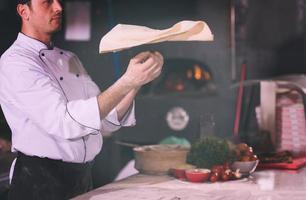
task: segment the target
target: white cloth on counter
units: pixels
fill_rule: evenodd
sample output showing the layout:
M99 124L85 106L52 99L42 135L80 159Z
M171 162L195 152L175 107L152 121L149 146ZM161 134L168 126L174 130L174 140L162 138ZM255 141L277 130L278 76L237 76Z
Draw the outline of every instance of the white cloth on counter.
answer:
M135 124L134 103L124 117L122 121L118 122L117 112L114 108L105 118L101 120L98 107L97 96L100 92L99 88L91 79L77 57L73 53L56 48L48 49L46 45L39 41L20 33L13 45L2 55L0 62L0 102L5 116L12 132L12 151L20 151L27 155L63 160L67 162L80 163L90 161L101 151L103 141L101 133L106 132L112 132L117 130L122 126L131 126Z
M113 52L145 44L149 44L162 42L167 41L212 41L214 37L210 29L207 24L203 21L189 21L185 20L177 23L170 28L161 30L156 29L152 29L144 26L121 24L116 25L115 27L104 36L102 38L100 42L99 52L102 53Z

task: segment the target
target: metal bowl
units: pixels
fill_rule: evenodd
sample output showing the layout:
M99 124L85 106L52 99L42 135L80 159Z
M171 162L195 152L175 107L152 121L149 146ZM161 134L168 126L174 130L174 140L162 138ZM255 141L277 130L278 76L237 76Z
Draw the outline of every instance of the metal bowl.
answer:
M239 172L243 174L250 174L254 172L259 162L259 160L254 160L256 161L235 161L231 166L231 168L233 171L237 171L235 170L239 169Z

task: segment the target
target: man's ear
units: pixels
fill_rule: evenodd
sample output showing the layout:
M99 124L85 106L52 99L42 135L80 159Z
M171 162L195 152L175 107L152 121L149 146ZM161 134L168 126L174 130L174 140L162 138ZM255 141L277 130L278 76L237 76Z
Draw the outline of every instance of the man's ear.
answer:
M18 4L17 7L17 12L20 16L22 19L23 20L27 21L29 18L29 9L28 5L24 4Z

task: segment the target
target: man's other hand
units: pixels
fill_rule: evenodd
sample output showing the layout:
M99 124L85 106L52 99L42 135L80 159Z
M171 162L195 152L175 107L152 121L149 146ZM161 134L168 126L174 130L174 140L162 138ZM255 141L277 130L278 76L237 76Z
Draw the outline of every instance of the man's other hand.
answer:
M144 52L140 53L130 60L128 67L125 73L122 78L126 81L126 83L134 87L139 87L145 84L150 82L156 78L161 74L162 68L164 62L163 57L159 52Z

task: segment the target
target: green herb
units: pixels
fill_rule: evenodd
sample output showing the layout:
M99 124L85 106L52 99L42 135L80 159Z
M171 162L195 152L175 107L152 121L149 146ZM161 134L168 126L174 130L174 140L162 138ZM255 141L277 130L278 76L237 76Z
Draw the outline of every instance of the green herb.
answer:
M224 164L226 162L230 162L233 158L233 154L229 147L228 142L224 139L219 138L210 136L208 136L192 144L190 151L187 158L187 162L191 164L195 165L199 168L209 168L209 169L214 165Z

